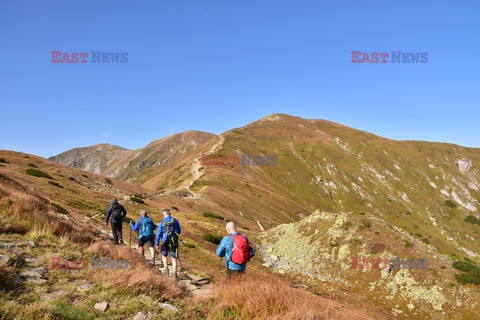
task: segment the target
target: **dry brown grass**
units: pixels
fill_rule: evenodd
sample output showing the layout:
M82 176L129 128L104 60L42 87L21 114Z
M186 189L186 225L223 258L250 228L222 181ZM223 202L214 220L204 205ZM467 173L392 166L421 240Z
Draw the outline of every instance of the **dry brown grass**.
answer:
M95 271L94 276L95 281L103 283L110 286L127 288L135 292L142 293L148 292L150 295L168 299L176 299L186 296L185 288L174 281L152 269L152 267L140 254L126 247L114 245L110 243L100 241L91 244L88 250L104 257L115 259L128 259L128 268L124 269Z
M209 312L208 318L217 319L287 319L310 320L314 319L365 320L375 319L366 312L356 309L351 308L335 301L316 295L310 292L293 288L278 278L273 276L246 275L241 278L235 280L228 283L223 282L217 285L216 296L216 304Z

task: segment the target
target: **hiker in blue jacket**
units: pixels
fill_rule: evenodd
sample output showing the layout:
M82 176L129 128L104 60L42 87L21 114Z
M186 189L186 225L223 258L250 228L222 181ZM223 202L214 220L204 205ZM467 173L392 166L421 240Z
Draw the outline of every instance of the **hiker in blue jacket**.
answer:
M107 211L106 219L105 224L107 226L110 219L110 221L112 230L113 240L115 244L123 244L122 231L122 223L127 213L124 207L120 204L115 197L112 202Z
M181 229L178 220L171 217L170 209L164 209L163 212L164 219L159 223L159 227L157 232L156 241L156 248L159 249L160 236L162 239L162 243L160 249L162 257L162 260L165 272L168 276L169 273L167 256L169 252L172 261L173 277L177 279L177 268L178 248L179 236L181 233Z
M239 235L236 230L236 226L234 222L228 222L226 226L226 230L228 235L223 238L220 243L216 251L217 256L221 257L225 257L225 261L227 270L227 279L231 279L232 275L239 275L245 273L246 264L239 264L232 262L232 254L234 246L234 242L233 237ZM248 243L248 238L244 235L247 240Z
M142 210L140 219L137 220L135 224L130 223L131 231L139 231L138 242L138 250L141 255L144 256L144 246L146 242L149 248L152 259L152 264L155 265L155 259L154 242L155 236L154 231L157 227L153 222L153 220L148 216L148 212L146 210Z

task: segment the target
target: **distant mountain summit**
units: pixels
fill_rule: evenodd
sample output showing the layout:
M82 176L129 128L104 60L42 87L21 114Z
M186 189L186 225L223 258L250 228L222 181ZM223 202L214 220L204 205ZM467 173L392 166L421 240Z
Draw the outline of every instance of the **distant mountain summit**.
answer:
M197 131L192 130L176 134L154 141L143 148L135 150L129 150L118 146L106 144L100 144L88 147L72 149L50 158L49 159L58 163L117 178L125 179L131 179L136 177L136 173L143 169L161 165L196 148L200 145L216 136L210 133Z

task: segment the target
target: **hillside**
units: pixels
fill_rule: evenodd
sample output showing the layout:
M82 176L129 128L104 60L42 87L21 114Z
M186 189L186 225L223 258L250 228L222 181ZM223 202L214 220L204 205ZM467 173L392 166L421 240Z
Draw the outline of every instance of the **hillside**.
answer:
M223 235L225 221L201 214L213 209L192 199L166 195L159 197L135 185L65 166L31 155L0 150L0 319L165 319L177 318L190 319L222 319L234 317L245 319L307 319L327 317L333 319L375 319L386 313L373 305L353 306L345 299L335 299L292 286L296 280L286 276L274 276L262 266L260 257L254 259L250 265L246 281L225 286L224 264L214 254L215 245L205 240L204 234ZM159 272L159 266L152 267L148 262L129 246L129 234L124 224L125 247L110 244L108 228L104 225L105 210L114 195L122 202L128 211L128 217L135 220L141 209L149 210L155 222L160 221L159 212L164 208L170 208L182 224L181 265L180 281L176 282ZM93 259L128 259L128 268L97 270L77 267L76 262ZM255 225L246 221L240 228L255 242L256 232L250 231ZM67 259L71 262L68 269L54 268L56 259ZM94 306L105 301L110 306L104 311L97 310ZM132 195L143 200L144 204L132 200ZM132 236L132 248L136 242L136 235ZM257 297L255 303L251 303L251 296Z
M52 157L49 159L58 163L86 170L91 172L125 180L141 180L142 176L156 174L158 168L166 163L173 160L190 151L195 149L200 145L213 138L214 134L192 130L172 135L155 141L142 148L135 150L129 150L116 146L106 144L102 144L84 148L76 148Z

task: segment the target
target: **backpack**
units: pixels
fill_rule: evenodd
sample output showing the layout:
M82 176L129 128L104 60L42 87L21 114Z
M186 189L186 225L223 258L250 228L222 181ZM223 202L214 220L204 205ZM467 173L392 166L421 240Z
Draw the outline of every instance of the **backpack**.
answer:
M167 242L166 242L170 248L177 248L178 246L178 235L176 231L175 226L174 224L176 220L174 219L169 220L171 221L166 222L162 222L163 228L163 232L167 234Z
M118 221L118 217L119 218L123 219L123 213L121 205L119 203L115 203L112 207L111 218L113 220Z
M148 217L144 217L142 221L142 225L140 233L141 234L141 238L152 237L154 237L153 224L153 223L152 219Z
M232 251L231 261L237 264L246 264L255 254L255 249L251 248L246 237L242 234L238 234L231 237L234 243Z

